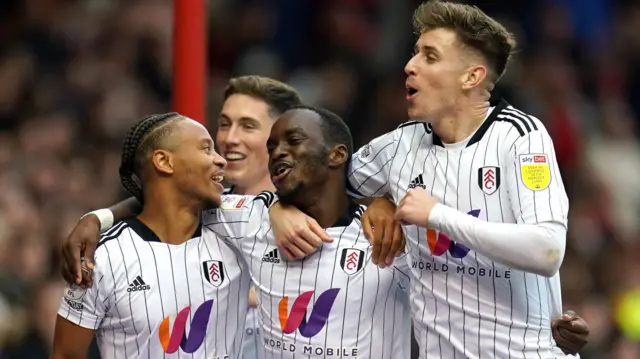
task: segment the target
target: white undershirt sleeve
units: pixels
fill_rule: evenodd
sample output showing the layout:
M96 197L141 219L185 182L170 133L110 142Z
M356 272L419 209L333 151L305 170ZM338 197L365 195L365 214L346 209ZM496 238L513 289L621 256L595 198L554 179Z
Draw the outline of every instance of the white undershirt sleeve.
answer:
M429 214L429 227L441 231L465 246L495 261L513 268L549 277L553 276L558 272L564 256L566 240L566 228L563 224L555 222L543 222L535 224L519 224L487 222L442 204L436 204Z

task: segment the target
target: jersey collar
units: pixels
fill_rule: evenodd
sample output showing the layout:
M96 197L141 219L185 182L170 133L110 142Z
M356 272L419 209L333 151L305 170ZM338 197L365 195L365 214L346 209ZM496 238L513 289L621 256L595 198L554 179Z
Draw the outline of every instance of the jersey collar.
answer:
M345 227L350 225L354 218L360 218L361 214L361 210L359 205L354 202L350 200L348 208L344 211L334 224L330 227Z
M490 100L490 106L494 108L490 115L486 119L467 143L466 147L469 147L481 140L495 120L497 119L497 115L505 108L510 105L504 99L500 98ZM441 140L434 131L433 134L433 144L437 146L444 147L444 146Z
M150 242L161 242L158 236L145 224L137 218L126 219L124 222L145 241ZM201 222L193 235L192 235L191 239L196 238L201 236L202 232L202 227Z

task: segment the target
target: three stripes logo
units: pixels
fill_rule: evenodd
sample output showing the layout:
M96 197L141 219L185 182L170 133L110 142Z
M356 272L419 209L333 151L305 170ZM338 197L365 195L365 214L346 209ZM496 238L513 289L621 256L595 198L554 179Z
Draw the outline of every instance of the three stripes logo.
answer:
M131 293L132 292L141 291L145 291L150 289L150 286L146 284L143 280L139 274L133 281L134 282L130 283L127 289L127 292Z
M363 268L364 260L364 252L361 250L353 248L346 248L342 250L340 262L341 267L346 274L351 275L356 273Z
M225 272L223 262L215 260L210 260L203 262L203 269L204 275L207 281L216 287L218 287L224 282L225 276Z
M294 332L298 329L301 335L306 338L310 338L318 334L324 327L329 318L332 307L340 290L339 288L333 288L325 291L318 296L308 319L307 318L307 309L310 301L314 295L316 291L308 291L303 293L294 300L290 313L288 309L288 301L289 297L285 296L279 301L278 312L281 329L284 334L290 334Z
M423 178L422 174L419 175L411 181L408 187L410 189L416 188L417 187L421 187L422 189L426 189L426 186L424 185Z
M263 262L266 262L275 264L279 264L281 260L280 261L278 249L276 248L264 255L264 257L262 259Z

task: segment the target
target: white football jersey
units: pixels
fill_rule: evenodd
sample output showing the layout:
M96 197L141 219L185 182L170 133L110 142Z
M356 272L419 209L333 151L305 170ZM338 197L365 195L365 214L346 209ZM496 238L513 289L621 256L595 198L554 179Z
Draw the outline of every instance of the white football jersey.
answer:
M351 194L358 196L379 196L390 192L397 204L411 188L423 188L440 202L468 214L490 222L532 224L550 221L567 225L568 201L559 171L551 138L541 122L503 101L494 102L483 124L467 139L457 144L443 144L427 123L411 122L402 125L396 130L375 139L353 156L349 176ZM552 358L565 357L556 346L551 334L550 319L561 315L560 275L549 278L517 270L493 261L458 243L446 234L413 226L403 226L407 240L411 280L411 301L416 337L421 349L420 358Z
M67 285L58 314L79 326L95 330L102 359L138 358L143 359L169 358L240 359L250 279L246 263L237 252L209 230L199 228L193 238L180 245L162 243L149 228L136 218L118 223L103 234L95 253L95 269L92 274L94 284L91 288L83 289L75 285Z
M408 302L408 278L405 258L398 258L396 266L381 269L371 263L371 246L363 234L359 219L365 207L352 205L327 232L334 239L334 243L326 243L315 253L300 261L287 261L281 254L275 244L268 216L268 206L274 198L273 194L264 192L258 196L226 196L216 216L208 216L213 221L203 224L222 237L227 236L241 251L247 260L258 294L258 313L262 326L261 334L267 358L367 358L410 359L410 312Z

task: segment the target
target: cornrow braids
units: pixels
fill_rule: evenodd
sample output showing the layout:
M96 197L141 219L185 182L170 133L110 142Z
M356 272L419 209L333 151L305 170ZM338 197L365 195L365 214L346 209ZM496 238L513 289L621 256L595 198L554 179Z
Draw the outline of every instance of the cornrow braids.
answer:
M143 201L143 193L141 187L134 178L134 174L140 181L140 164L136 163L140 153L141 146L153 131L171 120L181 116L175 112L170 113L149 115L141 120L129 130L125 138L122 151L121 162L119 173L122 185L125 189L128 192L142 203Z

